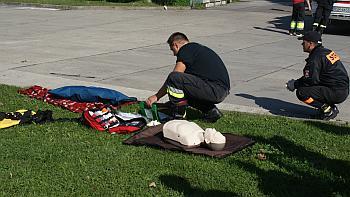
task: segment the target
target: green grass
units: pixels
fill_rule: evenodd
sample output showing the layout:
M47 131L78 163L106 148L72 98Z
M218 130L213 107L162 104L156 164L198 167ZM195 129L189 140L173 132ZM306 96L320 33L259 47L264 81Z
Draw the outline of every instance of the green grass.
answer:
M204 123L196 119L195 122L204 128L212 127L221 132L228 132L251 137L256 141L255 145L222 159L161 150L148 147L138 147L121 144L130 135L113 135L88 128L77 122L67 120L53 123L21 125L0 130L0 196L350 196L350 125L340 125L324 122L294 120L282 117L264 116L232 112L226 112L224 117L214 124ZM28 109L52 110L55 119L62 118L75 118L79 115L27 97L16 93L18 88L0 84L0 111L8 112L23 108ZM257 154L262 151L268 156L265 161L257 160ZM155 182L156 187L149 187L150 182ZM127 108L128 112L137 108Z

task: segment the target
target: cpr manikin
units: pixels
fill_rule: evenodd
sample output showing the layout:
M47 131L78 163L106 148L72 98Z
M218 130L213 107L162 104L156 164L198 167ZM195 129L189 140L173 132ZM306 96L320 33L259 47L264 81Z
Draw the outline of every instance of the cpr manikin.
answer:
M204 143L204 130L196 124L192 122L190 122L186 120L173 120L166 123L165 124L163 128L163 133L164 137L180 143L181 144L187 146L199 146L203 141Z
M172 140L186 146L192 147L199 146L201 143L206 142L206 144L214 143L218 143L223 145L222 148L221 147L218 149L222 149L224 147L225 143L225 138L221 133L216 131L215 129L207 128L206 131L205 131L195 123L194 122L190 122L186 120L173 120L166 123L165 124L163 128L163 133L164 137ZM210 148L215 149L217 148L211 148L213 147L209 146Z

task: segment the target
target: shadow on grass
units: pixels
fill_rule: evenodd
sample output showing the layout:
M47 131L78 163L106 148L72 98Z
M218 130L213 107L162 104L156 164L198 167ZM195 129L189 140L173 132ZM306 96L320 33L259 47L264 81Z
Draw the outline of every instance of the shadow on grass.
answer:
M54 122L70 122L83 123L83 121L81 117L77 117L79 118L57 118L52 121Z
M346 125L336 125L327 123L311 121L306 121L306 123L314 127L316 127L320 129L324 132L339 135L350 135L350 128L348 124Z
M244 169L259 176L260 181L259 186L261 190L265 194L275 196L336 196L336 194L342 194L346 196L350 194L349 184L350 178L350 165L348 161L328 158L320 154L306 150L303 146L297 145L290 141L282 137L278 136L268 139L256 136L249 136L257 142L260 143L269 144L279 149L284 154L274 154L276 153L267 154L267 162L271 162L283 170L279 171L262 169L252 163L239 161L234 161L233 163L240 166ZM289 162L289 158L298 162Z
M258 97L251 95L243 93L235 94L235 95L238 96L248 99L254 100L256 104L272 113L272 114L286 116L290 117L303 118L315 119L316 114L314 109L303 105L299 105L297 104L291 103L277 99L265 97Z
M160 180L165 186L170 188L181 193L185 196L189 197L196 196L218 196L222 197L229 196L231 197L238 196L237 194L231 192L227 192L218 190L204 190L197 188L191 186L190 182L186 179L182 177L174 175L161 175L159 178Z

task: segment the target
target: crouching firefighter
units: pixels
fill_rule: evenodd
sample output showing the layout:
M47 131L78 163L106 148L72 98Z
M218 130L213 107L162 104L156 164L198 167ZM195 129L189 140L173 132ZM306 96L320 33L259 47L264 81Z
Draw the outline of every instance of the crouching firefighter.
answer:
M174 70L168 76L165 82L156 94L149 97L145 102L149 105L157 101L168 93L171 106L173 118L178 119L183 119L186 115L186 108L189 106L193 107L199 110L203 113L203 120L210 122L215 122L223 115L216 106L215 104L222 102L229 93L230 87L230 79L226 68L222 60L214 51L203 45L189 41L185 34L178 32L174 32L169 38L167 42L169 45L170 49L177 58Z
M297 90L296 93L298 99L309 105L319 109L320 115L320 119L327 120L335 118L339 112L339 111L336 105L345 101L349 93L349 77L347 72L338 55L334 51L324 48L321 43L321 34L315 31L310 31L298 40L303 40L302 44L304 52L309 53L309 56L306 60L306 64L303 70L303 76L296 80L293 79L288 81L286 85L287 89L291 91Z

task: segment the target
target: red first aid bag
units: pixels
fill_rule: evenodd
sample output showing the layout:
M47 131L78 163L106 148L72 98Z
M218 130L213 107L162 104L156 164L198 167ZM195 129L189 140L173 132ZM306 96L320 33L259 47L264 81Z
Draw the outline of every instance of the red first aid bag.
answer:
M146 121L141 115L128 113L118 112L113 112L108 108L104 108L101 110L88 110L83 112L82 117L85 124L99 131L106 131L112 134L117 133L121 134L125 134L135 132L140 130L146 125Z

